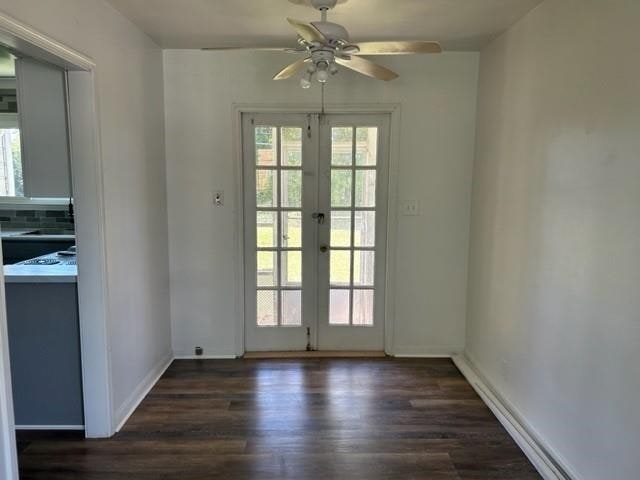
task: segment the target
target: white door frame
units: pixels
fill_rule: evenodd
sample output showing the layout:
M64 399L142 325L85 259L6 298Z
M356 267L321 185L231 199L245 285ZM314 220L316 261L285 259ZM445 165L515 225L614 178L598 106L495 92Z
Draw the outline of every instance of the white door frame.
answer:
M78 282L85 433L87 437L110 437L115 431L112 414L111 382L107 314L108 302L104 204L101 149L99 135L94 73L96 65L91 59L0 12L0 42L26 55L55 64L69 71L69 95L72 171L76 203L76 230L78 249ZM18 478L11 389L3 273L0 272L0 377L2 384L0 396L0 476L13 480Z
M326 104L324 114L388 114L390 118L390 131L387 218L386 268L385 291L384 348L388 355L394 355L395 301L395 289L398 195L398 184L401 106L395 104ZM242 356L245 352L244 338L245 310L244 306L245 298L244 224L244 181L243 158L242 117L246 113L286 114L290 113L317 114L321 113L317 104L272 105L268 104L234 104L232 108L233 128L233 147L234 173L236 189L236 225L234 242L236 246L235 253L235 283L237 295L235 300L236 308L235 348L237 356Z
M0 272L0 476L9 480L18 480L18 473L17 452L14 429L13 401L8 347L9 347L6 317L6 310L4 280L3 272ZM0 244L0 253L2 253L1 242Z

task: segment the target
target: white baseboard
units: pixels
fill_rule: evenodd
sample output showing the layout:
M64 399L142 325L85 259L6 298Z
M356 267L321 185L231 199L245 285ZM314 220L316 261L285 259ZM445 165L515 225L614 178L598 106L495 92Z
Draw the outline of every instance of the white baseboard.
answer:
M115 417L117 422L116 433L119 432L129 418L174 360L173 353L170 353L151 370L127 399L118 409Z
M452 358L454 354L433 354L425 353L423 354L396 354L390 355L396 358Z
M468 356L463 354L453 356L452 359L457 367L511 436L545 480L578 480L577 475L554 455L552 449L536 435L524 420L520 414L503 399L481 373Z
M15 430L29 430L46 431L50 430L61 431L84 431L85 427L84 425L15 425Z
M463 351L463 347L457 346L445 346L423 347L401 346L393 349L393 353L389 355L400 358L450 358L458 354Z
M193 355L178 355L174 357L177 360L208 360L215 359L219 360L226 359L234 359L238 358L234 355L199 355L201 356Z

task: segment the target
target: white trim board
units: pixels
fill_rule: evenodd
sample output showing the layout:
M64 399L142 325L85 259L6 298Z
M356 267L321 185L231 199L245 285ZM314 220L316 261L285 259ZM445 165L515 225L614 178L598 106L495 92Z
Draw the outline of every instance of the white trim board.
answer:
M453 346L449 345L437 346L432 346L427 345L423 346L397 346L391 355L398 357L438 357L451 358L464 350L464 346Z
M159 380L174 360L174 355L171 353L166 356L149 372L123 404L119 407L116 413L115 418L120 420L117 425L115 432L119 432L140 404Z
M559 460L559 455L552 450L540 437L519 413L504 399L500 395L486 379L466 354L452 356L452 360L456 366L503 426L545 480L578 480L578 476L563 462Z
M84 431L84 425L16 425L15 428L17 430L45 431Z
M404 354L400 353L391 355L392 357L397 358L403 358L407 359L414 358L418 359L423 358L427 359L430 358L444 358L451 359L453 354L441 354L433 353L411 354Z
M80 70L89 71L95 68L95 63L88 57L65 45L41 34L27 25L0 11L0 42L23 53L38 59L44 60L70 70Z
M18 468L17 453L14 421L12 387L10 366L9 361L9 351L8 330L6 318L6 310L4 276L3 272L0 270L0 478L4 478L8 480L18 480ZM0 241L0 256L2 253L2 245Z
M235 355L181 355L173 357L176 360L221 360L235 359L239 358Z
M71 160L76 220L76 242L78 246L78 298L84 406L84 419L86 436L94 438L109 437L114 433L113 422L112 387L109 324L109 293L107 273L104 192L102 178L102 165L94 72L70 71L68 75L69 124L71 135Z

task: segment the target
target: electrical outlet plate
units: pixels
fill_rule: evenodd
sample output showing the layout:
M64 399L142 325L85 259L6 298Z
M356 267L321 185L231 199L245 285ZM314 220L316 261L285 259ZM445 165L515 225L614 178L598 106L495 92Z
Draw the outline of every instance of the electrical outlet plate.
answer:
M416 216L420 215L419 201L415 200L405 200L401 202L401 214L404 216Z
M215 206L220 207L224 205L224 192L222 191L216 191L213 196L214 204Z

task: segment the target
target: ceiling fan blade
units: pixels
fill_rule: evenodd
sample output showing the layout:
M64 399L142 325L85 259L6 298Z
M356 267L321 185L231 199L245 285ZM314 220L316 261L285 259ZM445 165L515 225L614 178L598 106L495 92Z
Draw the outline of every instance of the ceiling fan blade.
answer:
M301 70L305 68L306 64L310 61L310 57L306 58L303 58L289 65L283 69L273 77L273 80L281 80L290 78L296 74Z
M381 42L363 42L358 44L360 51L356 54L363 55L391 55L414 54L419 54L442 53L442 48L438 42L422 41L383 41Z
M290 24L296 31L300 37L309 43L319 43L324 44L329 43L327 39L314 25L296 20L295 19L287 18L287 20Z
M353 56L349 59L336 57L335 62L345 67L367 76L381 80L388 81L392 80L398 77L398 74L382 66L360 57Z

